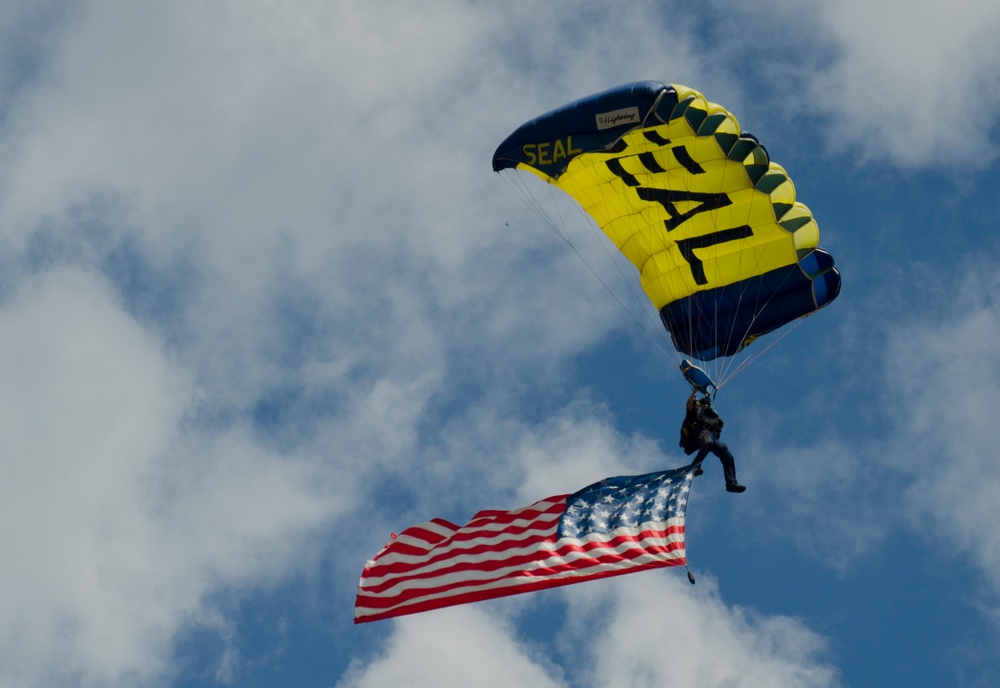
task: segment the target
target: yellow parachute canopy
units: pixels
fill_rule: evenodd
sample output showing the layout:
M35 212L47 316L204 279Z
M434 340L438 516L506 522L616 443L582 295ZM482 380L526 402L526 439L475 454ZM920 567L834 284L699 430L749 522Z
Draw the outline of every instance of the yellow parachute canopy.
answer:
M830 255L818 247L819 229L808 208L796 200L794 183L753 136L743 133L733 114L689 87L647 81L633 83L569 104L523 125L502 143L492 159L495 171L510 168L532 172L576 199L638 271L642 288L659 313L678 351L706 360L736 353L760 335L813 312L832 301L839 294L840 278Z

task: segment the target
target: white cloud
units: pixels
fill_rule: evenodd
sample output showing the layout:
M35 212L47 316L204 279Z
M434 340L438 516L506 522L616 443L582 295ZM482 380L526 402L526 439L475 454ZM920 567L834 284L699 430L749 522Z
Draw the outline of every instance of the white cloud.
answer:
M986 585L979 598L985 607L995 607L1000 596L1000 540L994 525L999 517L1000 466L996 459L1000 436L995 413L1000 404L1000 367L996 355L1000 332L1000 282L992 266L982 258L961 262L953 272L940 273L940 288L927 276L919 307L911 299L891 322L882 317L870 327L873 339L884 343L872 360L881 377L860 361L855 368L868 396L854 392L854 408L832 408L843 404L832 389L819 390L792 412L747 410L733 423L741 431L737 465L756 469L751 487L764 493L758 524L771 523L777 536L793 539L802 550L845 573L854 568L857 559L902 528L913 528L920 536L946 543L941 557L969 559ZM817 441L796 440L787 430L804 419L816 430ZM833 428L825 428L831 414L837 417Z
M804 552L843 574L855 568L857 559L869 552L902 524L900 495L883 489L886 485L901 484L902 476L883 465L883 443L867 433L862 446L838 432L832 436L819 432L820 413L812 414L800 408L791 420L787 411L781 414L748 413L735 422L742 430L737 452L737 467L742 480L755 495L748 508L760 536L792 541ZM820 439L806 442L792 436L788 429L802 418L811 427L815 425Z
M638 474L675 467L679 464L677 456L664 456L655 441L642 436L624 437L614 429L612 418L607 416L607 411L580 398L568 408L533 427L524 429L519 435L519 442L511 453L524 476L520 488L520 498L527 503L546 496L575 491L611 475Z
M996 141L990 140L1000 109L1000 90L996 85L996 74L1000 65L1000 52L995 37L1000 26L1000 7L989 0L965 0L955 3L897 0L846 0L819 4L822 37L832 42L837 56L813 83L811 91L832 117L832 134L866 158L888 155L901 165L976 169L986 167L997 154Z
M913 484L908 491L911 521L920 532L930 528L950 549L966 553L979 568L997 600L1000 596L1000 537L995 526L1000 510L996 497L1000 490L1000 464L997 460L1000 432L995 409L1000 408L1000 366L996 354L1000 333L1000 282L989 266L974 260L964 274L977 276L954 288L954 297L932 304L907 326L895 330L890 340L887 376L890 399L899 408L898 419L901 440L887 456L899 470L910 475Z
M3 539L2 604L5 682L32 685L43 668L78 670L106 676L132 668L147 649L124 618L136 612L116 590L117 566L127 563L129 544L144 546L134 518L143 508L143 477L158 454L168 445L184 409L184 389L173 382L171 368L154 340L124 317L107 289L84 274L61 271L29 285L0 311L0 363L3 367L0 414L3 470ZM64 657L66 665L51 661L54 655Z
M985 168L997 155L996 140L990 140L1000 111L1000 94L994 77L1000 64L1000 50L993 38L1000 27L1000 8L988 0L965 0L956 3L847 0L817 3L815 8L776 0L762 13L743 15L751 26L769 24L760 31L746 31L741 36L759 49L762 44L774 51L771 87L799 101L797 111L828 117L828 143L836 150L853 152L859 160L888 159L903 167L943 167L949 170ZM789 47L802 53L799 61L790 60Z
M751 132L765 134L764 143L776 151L775 140L790 126L802 139L781 142L784 149L797 144L815 150L818 141L811 124L819 121L827 148L838 155L848 154L863 164L875 163L914 169L927 167L947 170L947 174L982 170L994 160L998 152L995 127L1000 111L1000 95L995 76L1000 66L1000 50L994 38L1000 25L1000 8L990 0L962 0L948 4L926 0L843 0L812 2L769 0L752 5L724 0L714 3L711 38L698 47L698 58L746 78L716 84L694 83L710 98L728 106ZM803 123L789 122L803 117Z
M607 294L488 169L494 144L524 120L568 100L634 78L661 78L697 86L713 97L735 82L686 36L695 19L650 3L619 7L433 2L359 6L323 2L178 4L86 2L58 19L31 76L5 104L0 163L0 236L9 270L0 314L5 388L0 390L6 527L0 610L5 676L28 683L78 674L84 683L131 683L167 674L170 643L187 624L217 623L206 597L223 588L263 586L285 574L310 537L351 508L372 472L417 473L460 481L484 475L483 493L539 497L580 486L612 472L657 469L664 459L652 440L618 435L604 409L580 399L544 424L536 419L561 403L563 364L622 322ZM886 87L903 67L892 55L874 54L841 5L829 11L845 53L828 74L835 86L854 82L858 63L875 65L872 87L891 99L859 98L845 114L860 133L883 127L885 109L915 98L913 90ZM724 648L809 686L807 649L786 647L769 655L748 641L747 626L787 646L787 622L742 621L713 606L731 641ZM545 686L545 665L509 642L509 627L487 623L469 646L506 648L496 676ZM928 155L948 142L913 116L898 131L930 142L910 150L902 138L879 138L899 155ZM431 641L406 628L397 647L358 681L399 669L393 660ZM968 76L949 86L989 110L993 99ZM274 407L274 434L253 430L255 414ZM953 46L979 37L948 23ZM52 648L63 651L65 664L51 665ZM978 14L985 26L993 15L984 4ZM992 50L975 44L963 59ZM125 246L132 257L109 266ZM671 26L669 41L653 17Z
M335 360L377 350L369 338L404 336L429 318L454 318L448 348L468 342L520 356L527 322L536 340L529 356L553 356L585 346L607 330L610 303L570 255L534 223L488 166L494 143L525 118L550 105L515 74L521 54L483 54L480 43L523 42L528 55L556 45L515 30L497 9L398 5L367 10L316 3L286 7L238 3L179 9L96 1L69 19L37 82L9 112L0 203L0 226L11 253L23 252L41 235L62 251L55 259L96 264L126 241L155 269L188 273L170 322L170 339L185 338L178 354L210 390L212 403L250 405L259 391L288 377L273 358L290 340L282 325L290 304L313 303L301 313L314 371L330 371ZM576 70L599 88L606 84L589 70L602 62L579 46ZM493 268L498 257L524 264L538 246L543 248L512 281L510 271ZM518 8L524 29L545 32L529 3ZM571 82L560 82L559 99L577 95ZM568 299L577 284L592 299ZM568 15L563 10L543 25L554 26ZM336 385L340 380L318 378L316 384Z
M512 628L507 621L488 614L480 608L465 606L405 618L394 623L394 633L381 656L368 664L356 663L344 678L337 684L338 688L374 688L393 685L449 687L462 688L473 685L486 687L535 686L542 688L556 688L564 684L554 678L552 668L541 661L540 657L512 638Z
M826 650L826 641L794 619L779 616L765 617L748 610L726 607L711 579L702 579L693 589L679 571L673 570L596 581L562 588L567 604L567 623L558 636L538 645L517 636L509 620L476 606L460 607L408 617L396 622L383 654L368 664L356 663L339 688L405 684L415 686L492 685L586 686L657 686L681 684L695 688L725 685L785 688L828 687L839 685L838 673L821 659ZM551 647L567 648L571 659L556 669L551 665ZM507 609L518 609L511 597Z
M0 569L1 681L13 685L49 685L64 680L84 685L133 684L164 671L173 635L187 624L206 622L211 617L203 596L219 587L257 585L284 574L312 529L351 501L335 493L308 460L277 456L257 447L239 428L213 435L187 427L194 391L155 338L131 321L102 280L77 270L54 270L26 284L0 308L0 376L6 381L0 393L0 462L3 466L0 538L5 555Z
M714 582L703 577L693 589L683 576L674 570L673 575L643 575L605 582L608 588L613 588L615 604L607 623L591 640L592 654L595 659L595 677L588 684L596 686L628 685L653 687L666 685L709 686L732 685L782 688L832 686L839 685L837 671L820 659L826 648L825 640L795 619L779 616L763 616L746 609L729 607L723 601ZM573 592L577 599L584 595L581 590Z

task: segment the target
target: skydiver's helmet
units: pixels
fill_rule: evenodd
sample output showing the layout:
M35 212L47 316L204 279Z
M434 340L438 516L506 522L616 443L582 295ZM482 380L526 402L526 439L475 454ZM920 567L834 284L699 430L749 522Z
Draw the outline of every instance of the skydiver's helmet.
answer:
M706 395L706 396L696 399L695 402L696 405L701 408L711 408L711 398Z

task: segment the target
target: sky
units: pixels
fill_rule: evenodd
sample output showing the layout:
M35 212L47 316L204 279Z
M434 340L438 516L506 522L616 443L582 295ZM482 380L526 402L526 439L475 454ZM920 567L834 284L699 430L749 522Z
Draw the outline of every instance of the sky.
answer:
M283 686L343 688L534 685L543 688L642 686L827 688L877 686L985 687L1000 683L1000 269L1000 158L1000 6L992 0L709 0L705 2L266 1L2 0L0 21L0 686ZM435 516L464 524L478 509L510 509L608 477L682 466L677 434L687 390L665 332L639 326L576 253L490 167L494 148L522 122L578 98L640 78L685 84L726 106L790 174L844 277L841 296L758 357L716 399L746 494L727 494L714 459L695 483L687 513L687 551L696 586L676 567L356 626L352 606L361 568L397 531Z

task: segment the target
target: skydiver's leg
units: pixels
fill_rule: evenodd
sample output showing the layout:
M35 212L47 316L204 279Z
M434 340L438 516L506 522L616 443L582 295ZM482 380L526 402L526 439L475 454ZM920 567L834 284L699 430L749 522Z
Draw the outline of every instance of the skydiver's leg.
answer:
M701 466L704 459L710 451L710 446L703 444L701 447L692 464L695 468L694 475L698 476L704 474Z
M732 454L724 443L716 441L713 445L712 452L722 461L726 483L726 492L741 493L745 491L746 487L738 483L736 479L735 462L734 458Z
M726 444L717 440L709 447L712 453L719 458L724 470L724 477L727 484L737 482L735 464L735 460L733 455Z

